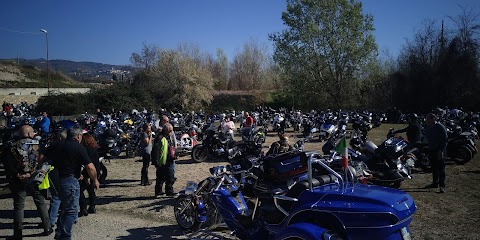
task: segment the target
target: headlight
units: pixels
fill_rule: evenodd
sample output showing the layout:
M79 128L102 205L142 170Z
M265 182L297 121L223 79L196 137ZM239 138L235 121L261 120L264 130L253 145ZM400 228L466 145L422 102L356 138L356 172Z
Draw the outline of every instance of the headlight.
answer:
M397 163L397 169L401 170L403 167L404 166L400 163Z

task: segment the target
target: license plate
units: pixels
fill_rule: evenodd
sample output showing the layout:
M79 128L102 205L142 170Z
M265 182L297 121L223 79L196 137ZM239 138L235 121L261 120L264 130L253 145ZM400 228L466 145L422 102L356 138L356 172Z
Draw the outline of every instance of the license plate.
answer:
M401 229L402 239L405 240L411 240L411 238L410 234L407 229L406 227L405 227Z

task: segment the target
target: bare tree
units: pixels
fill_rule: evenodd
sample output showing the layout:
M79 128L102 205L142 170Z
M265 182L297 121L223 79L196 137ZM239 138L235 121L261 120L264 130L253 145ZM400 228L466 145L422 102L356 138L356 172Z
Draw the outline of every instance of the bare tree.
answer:
M476 55L477 59L480 59L480 12L474 8L468 8L464 6L458 6L462 9L462 14L455 17L449 17L457 26L456 32L456 36L458 37L462 49L464 53L468 53Z
M144 41L141 53L132 53L131 58L130 56L130 61L134 68L135 67L144 70L148 70L156 64L158 60L159 56L159 49L157 46L153 45L147 45Z
M230 71L230 82L233 89L244 90L251 90L261 88L263 83L262 82L264 78L264 72L266 68L267 60L267 55L266 53L267 49L265 46L261 46L257 41L251 39L245 43L241 52L239 52L235 55L231 64Z

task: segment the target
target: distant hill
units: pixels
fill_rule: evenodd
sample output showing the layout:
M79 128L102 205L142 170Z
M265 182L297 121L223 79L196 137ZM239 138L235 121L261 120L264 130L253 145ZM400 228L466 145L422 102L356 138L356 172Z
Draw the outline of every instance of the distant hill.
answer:
M18 65L11 61L0 61L0 87L5 88L15 87L22 88L29 87L27 88L32 88L38 87L43 88L48 87L48 73L47 71L31 65ZM51 87L61 88L68 87L85 87L86 84L78 81L71 78L67 75L62 72L54 71L50 71L50 81Z
M116 80L122 80L126 81L132 78L132 72L134 68L129 66L115 65L92 62L77 62L66 60L56 60L49 60L50 68L51 71L61 72L76 80L84 82L102 82L111 80L112 78L116 78ZM41 69L46 69L46 59L41 58L39 59L18 59L18 63L22 66L32 66ZM2 59L12 62L17 62L17 59ZM117 77L113 77L114 74Z

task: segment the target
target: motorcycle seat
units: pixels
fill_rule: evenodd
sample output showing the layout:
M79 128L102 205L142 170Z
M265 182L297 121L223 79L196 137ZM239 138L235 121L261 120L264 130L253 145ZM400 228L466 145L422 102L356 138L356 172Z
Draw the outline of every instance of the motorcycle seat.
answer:
M286 196L293 198L298 198L301 194L304 191L309 189L309 185L308 180L303 180L305 181L301 181L294 184L287 193ZM313 178L312 181L312 187L314 188L335 182L338 179L332 174L327 174L325 175L319 175ZM281 207L288 212L293 206L295 202L291 201L281 201L280 204Z
M305 181L298 182L290 188L290 189L287 193L287 197L297 198L299 197L301 193L309 188L309 184L307 180L303 180ZM325 175L321 175L317 176L312 179L312 187L314 188L335 182L338 179L332 174L327 174Z

